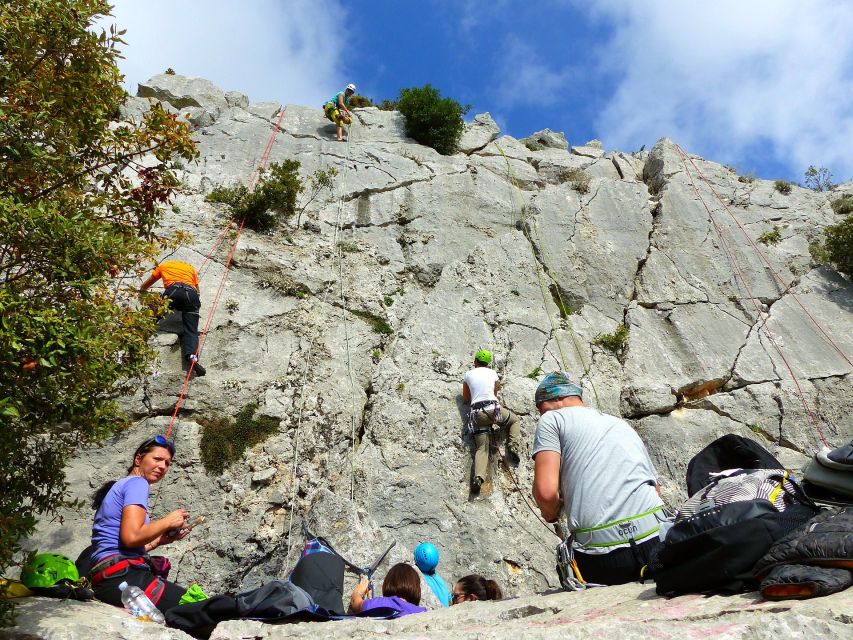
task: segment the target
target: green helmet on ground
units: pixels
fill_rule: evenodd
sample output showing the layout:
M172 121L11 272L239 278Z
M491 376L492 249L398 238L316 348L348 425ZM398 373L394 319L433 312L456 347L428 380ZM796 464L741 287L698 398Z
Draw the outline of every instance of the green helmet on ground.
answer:
M490 364L492 359L492 355L490 351L483 349L478 351L475 355L475 361L479 362L486 365Z
M30 589L51 587L64 580L78 581L80 577L75 564L65 556L51 553L42 553L36 555L23 569L21 573L21 581Z

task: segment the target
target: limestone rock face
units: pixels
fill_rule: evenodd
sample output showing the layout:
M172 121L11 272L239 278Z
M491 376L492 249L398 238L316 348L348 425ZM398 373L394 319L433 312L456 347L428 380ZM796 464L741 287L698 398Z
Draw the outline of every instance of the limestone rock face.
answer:
M367 564L393 540L397 544L377 577L427 539L441 550L439 572L448 582L474 571L496 579L511 597L555 589L554 550L557 538L532 510L530 448L538 417L531 396L543 374L562 366L582 377L588 404L631 421L651 451L667 499L676 508L684 496L684 473L690 457L717 436L731 431L753 437L797 469L825 439L836 446L852 439L853 284L833 270L813 264L808 247L834 219L829 195L796 188L785 197L766 180L743 181L719 164L687 154L666 138L643 153L608 152L596 141L569 150L560 133L537 151L500 132L486 113L466 127L465 151L446 157L405 137L403 116L373 108L359 109L347 143L336 142L334 128L318 109L275 103L250 104L198 78L155 76L139 94L167 101L174 110L202 109L216 116L195 131L201 158L179 172L183 187L157 233L189 230L194 240L174 256L200 267L229 220L225 206L203 199L216 185L247 183L281 119L269 160L298 159L305 179L317 169L337 168L335 186L306 206L299 228L291 220L269 235L243 231L200 357L208 375L193 380L173 431L178 453L167 478L153 489L152 518L182 506L208 520L167 550L179 583L199 582L208 593L252 588L293 568L303 544L303 521L353 561ZM160 356L134 395L121 401L136 423L97 448L81 452L67 469L72 497L84 498L103 482L123 476L138 441L166 430L184 378L177 341L164 334L153 343ZM495 352L504 404L520 415L525 444L521 464L511 475L496 455L485 495L471 503L468 490L473 444L468 433L460 380L480 347ZM204 471L200 457L201 423L214 416L234 416L249 403L279 422L279 429L219 475ZM625 633L664 629L675 620L704 634L701 619L675 615L665 602L627 588L585 593L588 602L624 593L633 608ZM27 547L76 556L88 543L92 512L65 512L63 525L43 522ZM507 620L524 620L544 638L555 621L587 615L570 607L576 596L562 595L527 603L495 605ZM201 273L202 327L208 318L230 248L219 243ZM774 622L784 629L839 629L838 619L817 620L793 607ZM757 611L735 621L759 635L769 633ZM608 616L596 612L583 633L599 633ZM140 97L127 104L128 118L148 108ZM779 230L778 244L759 243L762 232ZM301 626L244 633L274 637ZM376 628L416 633L407 621ZM244 632L228 625L222 639ZM436 619L438 635L452 615Z

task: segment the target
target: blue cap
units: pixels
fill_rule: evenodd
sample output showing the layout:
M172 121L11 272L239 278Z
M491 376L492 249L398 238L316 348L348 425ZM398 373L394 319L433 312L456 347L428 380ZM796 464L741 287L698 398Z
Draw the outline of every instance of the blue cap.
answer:
M422 572L427 573L433 573L439 562L439 552L435 545L429 542L423 542L417 546L414 552L415 563Z
M538 406L539 402L570 396L577 396L582 398L583 393L580 381L572 377L564 371L549 373L539 384L535 393L535 402Z

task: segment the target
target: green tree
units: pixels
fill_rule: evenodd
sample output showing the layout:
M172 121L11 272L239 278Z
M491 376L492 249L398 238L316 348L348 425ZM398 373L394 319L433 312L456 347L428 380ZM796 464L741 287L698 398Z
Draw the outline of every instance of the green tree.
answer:
M443 155L456 153L464 125L462 117L471 107L465 106L450 98L442 98L438 90L427 83L424 87L401 89L396 106L397 110L406 117L406 135L425 145L430 146Z
M37 517L67 505L67 486L63 470L66 460L76 450L122 428L126 420L112 400L127 389L127 380L144 374L151 355L147 341L154 329L150 310L138 306L114 277L137 270L140 262L157 254L159 248L154 230L178 182L172 170L173 155L189 160L198 156L185 124L156 104L139 122L115 123L126 96L116 64L123 31L93 32L96 21L110 13L111 5L101 0L20 0L4 3L0 15L0 276L0 411L4 426L0 446L0 575L10 566L21 539L32 531ZM9 608L0 610L0 621L9 622Z

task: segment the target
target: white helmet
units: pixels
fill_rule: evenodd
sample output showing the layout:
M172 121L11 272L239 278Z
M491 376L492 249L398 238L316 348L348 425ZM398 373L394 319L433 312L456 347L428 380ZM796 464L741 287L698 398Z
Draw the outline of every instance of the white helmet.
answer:
M346 90L349 90L353 92L354 94L356 91L356 85L352 83L351 83L346 86Z

